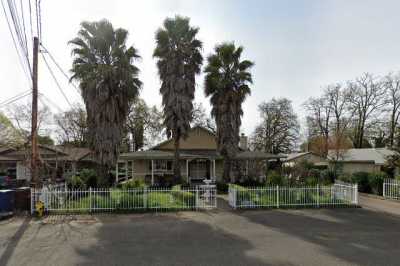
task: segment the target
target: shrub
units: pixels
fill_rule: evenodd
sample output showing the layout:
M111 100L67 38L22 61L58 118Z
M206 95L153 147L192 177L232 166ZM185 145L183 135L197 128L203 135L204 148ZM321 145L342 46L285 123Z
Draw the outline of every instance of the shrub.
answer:
M318 179L316 176L309 176L305 178L305 184L311 186L315 186L319 184L319 180Z
M371 192L371 188L369 182L369 173L365 172L355 172L357 173L353 173L351 181L353 182L351 183L357 183L359 188L359 190L360 192L369 193Z
M92 187L98 187L99 183L97 179L97 175L94 169L82 169L79 174L79 175L81 179L85 184L87 188Z
M372 193L379 195L382 195L383 191L383 187L384 179L388 177L387 176L385 173L381 172L379 173L375 173L369 174L369 183Z
M130 180L119 185L121 188L125 190L130 189L145 188L146 186L144 180L140 179L136 179L134 180Z
M222 182L218 182L217 181L216 186L218 193L222 193L224 194L228 193L228 191L229 185L226 183Z
M86 185L84 181L82 180L80 176L71 176L71 177L67 179L67 185L69 189L86 189Z
M334 181L336 177L336 172L331 169L325 169L320 172L320 179L321 183L325 185L332 184Z
M267 176L267 184L274 185L282 185L286 182L284 182L284 177L281 176L278 172L274 171L270 171Z

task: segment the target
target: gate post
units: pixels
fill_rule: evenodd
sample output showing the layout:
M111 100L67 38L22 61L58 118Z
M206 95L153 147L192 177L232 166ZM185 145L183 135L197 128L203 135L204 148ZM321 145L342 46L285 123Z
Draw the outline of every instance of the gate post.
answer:
M279 185L277 185L276 188L276 207L279 208Z
M199 188L200 187L196 186L196 210L198 210L199 206Z
M90 186L89 191L89 212L92 213L92 189Z
M34 213L34 188L31 188L30 193L31 191L31 215L35 214Z
M147 208L147 188L146 186L143 190L143 206L146 211Z
M358 184L355 184L353 188L354 190L354 201L355 205L358 205Z

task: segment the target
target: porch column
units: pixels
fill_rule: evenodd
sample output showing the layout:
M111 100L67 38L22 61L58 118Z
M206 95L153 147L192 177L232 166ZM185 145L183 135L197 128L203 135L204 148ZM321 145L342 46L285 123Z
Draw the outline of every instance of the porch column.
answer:
M118 183L118 173L119 175L118 168L118 164L119 164L117 160L116 167L116 183Z
M134 170L134 165L133 161L131 161L132 171L132 179L134 179L135 169Z
M128 179L128 161L125 161L125 178Z
M187 183L189 183L189 161L187 158L186 163L186 171Z
M216 168L215 159L213 159L213 180L216 181Z
M154 185L154 160L151 160L151 185Z

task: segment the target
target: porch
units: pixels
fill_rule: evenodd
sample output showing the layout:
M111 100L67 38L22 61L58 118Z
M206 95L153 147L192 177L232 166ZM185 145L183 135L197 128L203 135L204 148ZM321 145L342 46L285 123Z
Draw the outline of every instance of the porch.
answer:
M173 169L173 154L169 152L157 151L146 151L127 154L121 156L116 166L115 173L117 183L129 179L142 179L151 185L165 185L172 181L174 176ZM215 182L217 178L216 169L216 158L203 156L198 156L190 154L181 154L180 166L180 170L183 181L189 184L200 184L207 179ZM152 155L150 159L143 155Z

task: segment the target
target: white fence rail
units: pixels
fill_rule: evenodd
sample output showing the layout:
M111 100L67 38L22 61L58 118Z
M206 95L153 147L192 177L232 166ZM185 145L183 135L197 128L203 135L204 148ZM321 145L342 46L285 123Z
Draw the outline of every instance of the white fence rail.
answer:
M141 211L152 210L156 211L169 210L188 210L209 209L216 208L217 203L216 195L217 195L215 186L200 186L195 188L185 189L153 188L127 189L128 190L113 189L66 190L44 189L39 190L31 189L31 212L34 213L36 204L39 201L43 203L45 211L49 213L56 212L66 213L81 212L102 212L125 211Z
M383 189L383 194L384 198L391 199L400 200L400 180L392 179L386 179L384 180Z
M336 183L331 186L308 186L300 187L278 186L256 187L244 187L233 185L229 186L229 205L234 208L266 208L309 207L316 207L353 206L358 206L358 187L356 184L340 183Z

